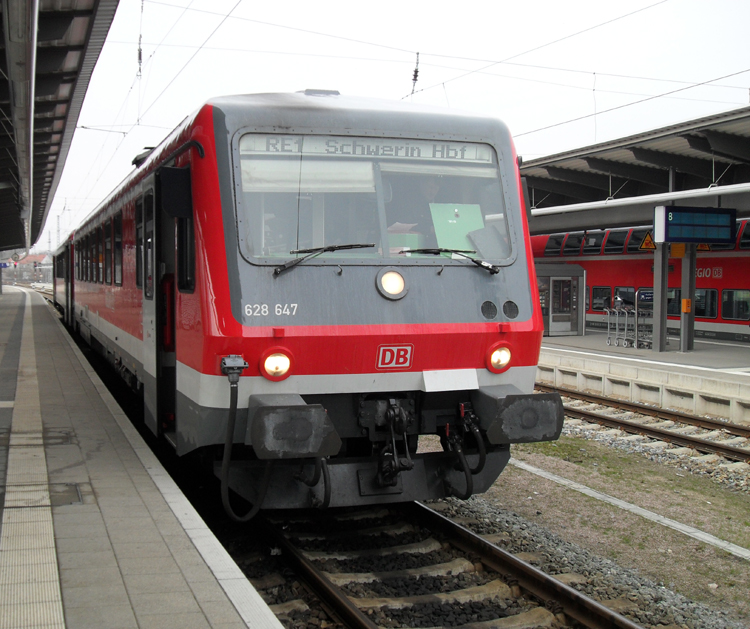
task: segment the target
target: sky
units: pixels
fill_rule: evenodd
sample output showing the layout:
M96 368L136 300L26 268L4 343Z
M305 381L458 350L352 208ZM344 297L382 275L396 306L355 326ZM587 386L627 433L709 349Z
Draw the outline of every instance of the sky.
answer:
M147 146L156 146L178 123L212 97L231 94L298 91L309 88L337 90L343 94L413 102L469 111L504 119L512 132L518 153L525 161L750 105L750 0L464 0L451 4L422 0L381 0L371 3L336 0L259 2L255 0L121 0L89 86L62 177L37 249L56 248L59 239L75 228L133 168L131 160Z

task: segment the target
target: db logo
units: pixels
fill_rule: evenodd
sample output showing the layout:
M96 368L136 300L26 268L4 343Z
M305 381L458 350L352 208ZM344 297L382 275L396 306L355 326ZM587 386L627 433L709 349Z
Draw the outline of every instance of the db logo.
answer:
M410 368L412 363L413 345L383 346L378 347L377 369L406 369Z

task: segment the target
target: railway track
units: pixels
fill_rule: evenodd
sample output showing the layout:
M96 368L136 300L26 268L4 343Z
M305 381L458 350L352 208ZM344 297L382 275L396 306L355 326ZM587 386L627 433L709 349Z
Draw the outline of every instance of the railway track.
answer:
M708 418L695 416L676 411L652 407L636 403L622 401L562 388L537 385L537 389L544 392L558 392L564 398L563 403L566 416L624 431L633 434L638 434L705 453L716 454L731 460L746 462L750 462L750 427ZM621 417L602 412L602 407L624 411L637 416ZM565 401L565 398L585 402L587 406L577 406ZM592 405L598 409L593 411Z
M561 574L551 576L533 566L522 558L502 550L491 536L487 539L418 502L404 505L338 515L323 513L294 520L284 517L264 521L264 534L278 554L293 568L295 578L303 580L320 599L333 620L327 625L374 629L378 627L428 627L449 626L467 629L554 627L576 627L636 629L639 625L576 590L572 585L587 581L583 575ZM307 603L291 600L271 607L282 617L294 609L303 614ZM267 575L253 582L262 593L265 585L279 586L283 579ZM610 604L615 607L623 601L615 601Z

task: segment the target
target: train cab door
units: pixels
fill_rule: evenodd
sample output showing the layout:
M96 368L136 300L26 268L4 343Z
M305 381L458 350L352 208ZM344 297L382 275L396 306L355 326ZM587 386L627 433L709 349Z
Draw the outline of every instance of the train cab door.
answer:
M577 310L577 278L565 277L551 277L550 282L550 303L549 336L568 335L577 330L578 315Z
M64 256L65 260L64 271L65 295L65 315L64 322L67 326L72 327L74 318L74 288L75 260L74 245L71 241L65 248Z
M157 324L157 309L156 288L157 280L155 267L157 258L156 246L158 233L155 217L155 194L152 180L150 187L146 187L142 196L136 201L136 208L139 236L142 246L142 315L143 337L142 355L143 371L142 377L143 383L144 421L146 425L154 434L158 434L158 405Z
M146 187L140 200L141 206L136 205L136 214L141 210L142 214L143 272L143 348L144 420L149 429L156 435L164 435L169 438L174 429L175 387L175 303L174 284L175 262L175 232L174 219L166 215L157 201L156 181L151 179L151 185Z

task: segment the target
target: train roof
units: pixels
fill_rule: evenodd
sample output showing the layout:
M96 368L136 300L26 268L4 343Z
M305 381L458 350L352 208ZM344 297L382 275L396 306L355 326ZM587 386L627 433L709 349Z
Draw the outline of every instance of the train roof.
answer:
M258 127L328 128L338 131L344 128L354 133L361 131L376 132L381 134L410 132L423 133L436 132L468 138L489 138L499 133L508 134L507 126L498 118L461 110L415 104L407 101L395 101L368 97L346 96L330 90L306 90L302 92L253 94L219 97L211 99L206 103L239 120L244 119Z

